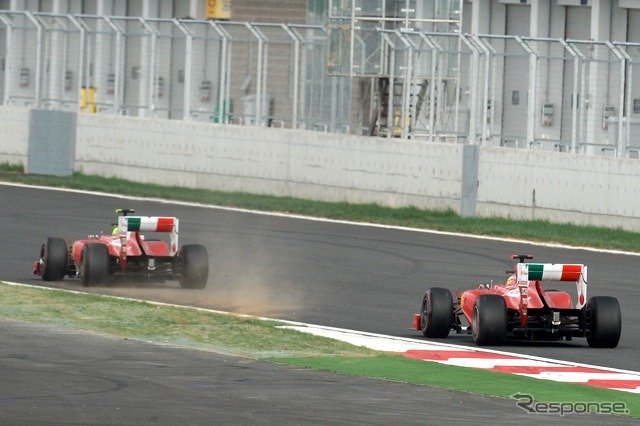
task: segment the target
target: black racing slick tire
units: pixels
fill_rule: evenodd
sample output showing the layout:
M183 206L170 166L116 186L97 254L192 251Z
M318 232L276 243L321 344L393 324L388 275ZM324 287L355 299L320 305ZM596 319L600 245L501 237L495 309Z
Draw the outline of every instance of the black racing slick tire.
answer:
M472 328L473 341L480 346L497 346L502 344L506 336L507 328L507 308L504 299L498 295L479 295L476 300L473 307Z
M621 323L622 323L620 306L617 298L606 296L591 297L586 306L588 320L590 323L590 328L587 334L587 341L590 347L601 348L613 348L617 346L619 342L621 334Z
M205 287L208 281L209 269L209 260L208 253L205 247L201 245L184 245L181 249L178 255L180 259L181 267L181 273L179 281L182 288L191 289L201 289Z
M98 285L104 283L109 275L109 254L107 246L103 244L97 244L85 244L82 250L81 256L80 275L81 284L86 287Z
M41 276L44 281L57 281L63 279L68 270L69 262L68 247L66 241L60 238L55 238L49 237L42 246L40 256L40 272Z
M451 330L453 319L453 311L454 313L452 293L447 289L435 287L427 290L422 302L420 322L420 328L423 335L429 338L446 338Z

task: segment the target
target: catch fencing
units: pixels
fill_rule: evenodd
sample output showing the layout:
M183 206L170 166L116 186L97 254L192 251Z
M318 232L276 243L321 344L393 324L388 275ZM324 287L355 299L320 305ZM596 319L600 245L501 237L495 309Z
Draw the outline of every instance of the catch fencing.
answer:
M446 142L635 158L640 154L640 44L596 41L463 34L452 29L448 20L439 32L437 25L418 24L413 27L378 26L364 20L356 33L353 22L346 20L328 26L244 23L240 22L58 14L0 11L0 96L1 104L89 113L201 121L247 126L276 127Z
M80 15L60 15L41 13L0 11L0 56L4 59L0 77L0 98L3 104L84 112L205 121L248 125L327 129L340 87L329 80L323 71L326 63L326 30L318 26L245 23Z

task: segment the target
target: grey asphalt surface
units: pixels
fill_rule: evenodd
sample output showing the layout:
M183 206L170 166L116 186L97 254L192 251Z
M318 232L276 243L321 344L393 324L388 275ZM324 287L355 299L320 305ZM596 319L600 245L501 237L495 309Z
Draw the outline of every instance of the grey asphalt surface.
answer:
M88 289L97 292L185 304L420 339L419 334L409 329L413 312L417 312L424 290L432 285L464 290L482 282L504 280L504 270L512 268L511 253L533 253L540 262L586 263L589 267L589 295L614 295L620 300L623 314L623 335L618 349L590 349L583 340L561 343L512 343L496 349L636 371L640 370L638 294L637 267L639 257L476 239L286 218L109 197L0 185L0 197L7 201L0 205L2 244L0 248L0 280L44 285L30 274L43 240L48 236L77 239L91 233L110 232L109 224L115 220L114 208L134 206L139 214L180 217L180 243L203 243L209 250L211 266L210 283L204 290L181 290L175 282L147 286L121 285ZM307 393L316 407L334 405L318 413L294 405L262 405L271 423L344 422L387 424L387 417L365 417L367 401L374 400L373 409L395 414L394 423L425 422L425 414L444 421L438 416L454 410L460 422L469 414L474 423L482 422L487 411L486 425L505 413L520 423L541 421L515 407L515 402L463 394L448 401L437 399L452 392L366 379L363 388L375 394L362 393L361 403L333 395L342 384L332 387L321 378L329 375L352 389L348 394L355 398L353 377L302 370L312 378L297 381L288 375L302 374L288 367L174 348L165 348L128 341L120 343L134 354L142 347L142 360L152 351L196 353L205 358L203 368L185 359L182 367L217 370L236 364L229 372L247 372L247 377L271 377L278 385L265 385L265 390L279 390L282 401ZM222 416L220 423L255 421L241 416L243 406L252 406L253 399L240 398L238 404L218 404L219 395L210 398L220 408L208 412ZM152 386L135 394L150 401L157 412L175 412L190 404L181 396L175 396L174 409L150 390L171 389L163 379L163 386ZM110 359L110 348L120 347L111 341L106 350L90 349L102 339L81 336L75 346ZM200 425L208 413L195 401L192 413L180 419ZM82 411L74 396L66 397L60 392L57 401L75 414ZM451 335L445 342L473 346L470 336ZM401 409L409 395L435 391L414 400L414 411ZM157 415L141 418L131 414L129 424L162 421ZM385 400L386 386L400 386L408 390ZM75 279L52 284L57 287L84 290ZM43 367L56 368L55 358L43 353ZM474 409L460 408L477 398L487 405ZM242 380L232 383L240 388L235 395L255 395L241 387ZM204 386L198 374L190 376L194 387ZM71 375L85 362L79 362L63 372ZM125 368L146 367L139 362L124 362ZM98 419L105 424L121 423L105 417ZM35 347L34 358L38 356L39 343L24 343ZM105 376L118 372L113 364ZM16 358L2 355L3 364ZM335 412L342 413L338 420L330 415ZM179 356L173 372L180 370ZM589 416L578 416L580 424ZM109 393L108 400L120 392ZM66 353L60 359L70 359ZM163 378L167 370L158 373Z
M605 419L616 424L635 424L631 419L598 415L569 415L562 417L528 413L517 406L514 400L484 397L466 393L291 367L201 351L76 332L48 326L0 320L0 423L15 425L130 425L161 424L165 425L246 424L369 424L373 425L467 423L491 425L501 418L504 424L539 424L554 418L564 424L599 424Z

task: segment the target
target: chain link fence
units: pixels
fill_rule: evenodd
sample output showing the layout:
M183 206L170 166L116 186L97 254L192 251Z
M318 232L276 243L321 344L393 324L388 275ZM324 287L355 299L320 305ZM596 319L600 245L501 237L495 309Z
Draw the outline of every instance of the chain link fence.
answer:
M376 25L375 19L355 18L338 9L329 26L271 24L107 16L73 15L0 11L0 98L3 104L101 114L127 115L251 126L276 127L432 141L549 150L594 155L638 158L640 153L640 44L466 34L451 30L452 19L434 23L398 21L397 25Z

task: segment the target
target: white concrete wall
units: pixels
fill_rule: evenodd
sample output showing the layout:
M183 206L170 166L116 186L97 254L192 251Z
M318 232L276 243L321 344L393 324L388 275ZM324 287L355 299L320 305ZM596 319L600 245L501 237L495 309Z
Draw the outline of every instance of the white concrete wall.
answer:
M639 160L562 153L534 150L521 150L492 147L483 147L480 151L478 179L479 183L478 191L477 212L479 216L500 216L518 219L539 219L553 222L623 228L640 232L640 188L637 184L640 174Z
M27 166L27 160L29 131L29 109L20 107L0 106L0 163L21 164Z
M226 126L207 123L97 115L80 115L78 119L76 169L88 174L118 177L135 181L227 191L236 191L358 203L377 203L394 207L412 205L424 208L458 209L461 184L462 145L436 144L285 129L265 129L241 126Z
M423 208L452 209L459 212L462 176L462 145L431 143L285 129L270 129L146 118L122 117L103 115L78 115L76 142L76 170L89 174L128 179L132 181L227 191L237 191L331 201L346 201L354 203L374 203L396 207L412 205ZM479 216L499 216L517 219L546 219L554 222L616 227L640 231L640 169L638 160L497 147L479 147L477 212ZM0 107L0 162L27 163L28 109Z

